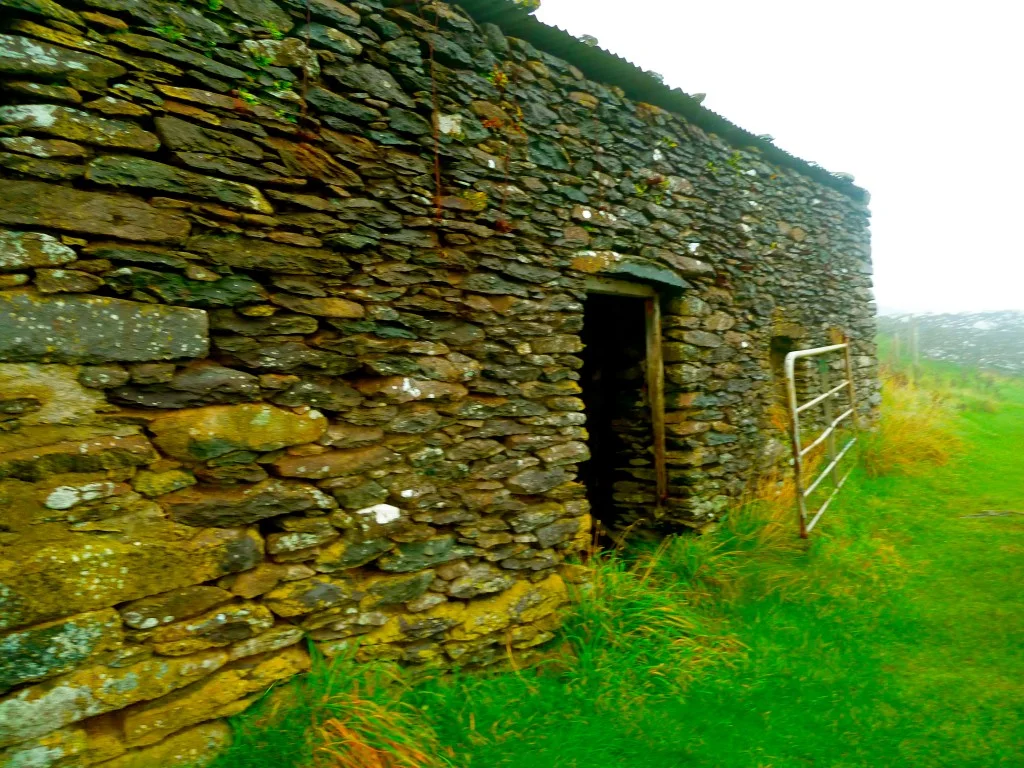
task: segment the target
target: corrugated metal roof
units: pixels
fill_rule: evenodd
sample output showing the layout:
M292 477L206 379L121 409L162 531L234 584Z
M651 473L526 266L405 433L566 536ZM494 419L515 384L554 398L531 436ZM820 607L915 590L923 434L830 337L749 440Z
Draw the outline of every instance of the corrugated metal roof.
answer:
M494 23L508 35L525 40L540 50L569 62L584 72L589 79L621 88L631 100L648 103L679 115L707 132L715 134L736 147L756 147L767 162L790 168L859 201L866 202L869 198L866 191L847 180L837 177L821 167L799 158L762 139L703 106L681 90L669 88L656 77L618 55L599 47L586 44L565 30L543 24L512 0L455 0L454 4L462 8L479 23ZM388 4L396 6L413 4L415 0L389 0Z

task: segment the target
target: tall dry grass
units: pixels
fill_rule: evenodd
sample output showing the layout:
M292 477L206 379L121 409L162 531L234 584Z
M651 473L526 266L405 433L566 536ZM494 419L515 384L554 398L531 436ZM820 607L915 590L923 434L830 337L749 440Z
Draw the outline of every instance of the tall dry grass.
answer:
M904 375L890 371L884 371L882 377L882 402L880 410L880 420L876 428L865 436L862 452L862 462L868 476L873 477L896 474L908 476L919 475L938 465L943 465L961 449L962 442L955 429L956 411L964 401L953 391L932 386L924 387Z
M414 684L397 666L383 664L358 664L349 656L339 656L332 660L325 659L311 646L313 665L308 674L274 690L245 717L236 719L233 749L214 764L213 768L451 768L450 750L441 745L436 733L413 706L402 699Z

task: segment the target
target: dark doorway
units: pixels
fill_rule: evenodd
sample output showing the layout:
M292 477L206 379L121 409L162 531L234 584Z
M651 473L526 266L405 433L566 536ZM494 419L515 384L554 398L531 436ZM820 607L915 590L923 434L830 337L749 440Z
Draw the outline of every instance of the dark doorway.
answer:
M613 531L623 526L624 511L652 503L651 418L646 392L646 350L645 301L639 298L598 294L589 294L585 304L583 339L585 346L581 379L592 458L581 467L581 480L585 483L593 515L602 530Z
M788 405L788 397L785 372L785 359L788 354L798 348L794 339L788 336L773 336L770 341L770 365L776 396L776 402L782 406Z

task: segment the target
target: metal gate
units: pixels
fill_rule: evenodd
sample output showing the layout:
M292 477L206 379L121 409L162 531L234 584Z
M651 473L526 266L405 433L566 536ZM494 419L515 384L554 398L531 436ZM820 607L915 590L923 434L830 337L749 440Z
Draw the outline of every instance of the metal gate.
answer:
M838 467L857 441L856 394L854 384L850 344L848 340L844 343L818 348L790 352L785 359L785 373L789 407L796 495L801 537L806 538L837 495L852 471L852 467L840 478ZM799 400L796 377L796 364L799 359L819 357L820 390L811 394L811 399L801 404ZM825 429L805 447L801 444L801 415L818 406L823 408ZM824 444L829 464L808 484L804 484L808 457ZM845 367L845 380L833 386L830 380L830 369L823 355L843 352ZM834 489L821 506L809 518L807 506L809 498L828 477ZM847 419L855 433L842 448L837 450L836 432ZM839 416L835 416L836 402L844 391L848 395L848 407Z

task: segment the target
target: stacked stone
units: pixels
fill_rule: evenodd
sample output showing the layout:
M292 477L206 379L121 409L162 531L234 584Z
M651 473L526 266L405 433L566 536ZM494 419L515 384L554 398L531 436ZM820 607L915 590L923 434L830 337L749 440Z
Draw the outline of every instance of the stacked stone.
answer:
M358 647L359 658L473 666L549 641L573 570L565 565L588 544L592 524L576 466L589 457L579 377L585 279L594 273L659 282L676 292L663 302L668 408L670 499L658 507L646 426L623 425L631 449L620 458L633 486L621 488L626 522L701 526L741 490L764 447L772 388L767 346L782 324L817 344L838 327L854 337L864 412L870 413L876 391L866 209L862 203L706 134L696 126L587 79L573 66L441 3L424 3L422 16L372 0L222 0L0 0L0 640L0 766L191 765L228 738L220 718L242 711L264 688L308 667L303 637L334 655Z

